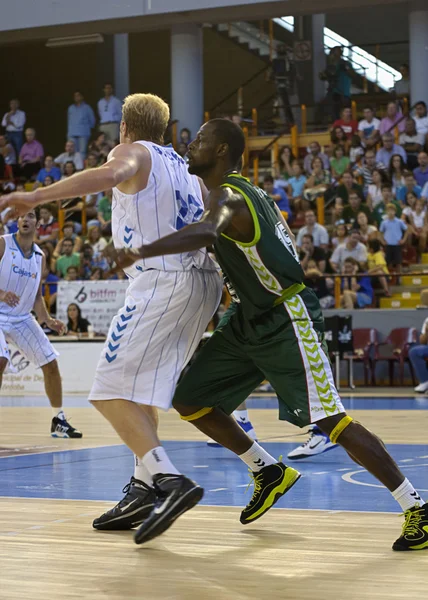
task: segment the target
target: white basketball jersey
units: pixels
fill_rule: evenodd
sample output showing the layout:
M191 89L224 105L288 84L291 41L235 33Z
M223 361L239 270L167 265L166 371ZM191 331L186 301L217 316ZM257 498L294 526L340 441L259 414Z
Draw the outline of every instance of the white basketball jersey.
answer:
M151 154L151 170L146 188L135 195L126 195L114 187L112 207L112 230L113 240L115 248L137 248L144 244L149 244L180 229L185 226L199 220L203 214L204 208L200 186L197 177L189 174L185 161L170 147L163 147L150 142L140 141L138 143L145 146ZM208 256L205 249L195 251L140 260L124 271L129 277L134 278L143 270L154 269L165 271L187 271L194 267L209 270L216 270L216 265Z
M0 321L7 321L20 320L29 316L33 308L40 282L42 270L43 251L35 244L33 244L33 251L29 258L25 257L17 241L15 234L10 234L2 236L5 242L5 248L3 257L0 263L0 290L13 292L20 297L20 301L17 307L11 307L0 301Z

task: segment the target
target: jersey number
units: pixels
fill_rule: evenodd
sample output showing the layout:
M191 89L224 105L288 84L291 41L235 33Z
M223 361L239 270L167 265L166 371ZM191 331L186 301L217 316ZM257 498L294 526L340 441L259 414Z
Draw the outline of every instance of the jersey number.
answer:
M177 210L176 229L179 230L185 226L197 221L202 217L203 210L194 197L190 193L188 196L186 201L182 196L180 190L175 191Z

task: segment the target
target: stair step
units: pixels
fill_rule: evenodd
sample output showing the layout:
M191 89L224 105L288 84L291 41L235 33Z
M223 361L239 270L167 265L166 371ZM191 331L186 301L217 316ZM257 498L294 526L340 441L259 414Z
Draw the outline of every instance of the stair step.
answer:
M421 262L424 264L428 264L428 253L423 253L421 258Z
M416 292L404 291L403 292L393 293L392 295L392 299L396 300L407 299L411 299L415 300L420 301L420 292Z
M410 275L406 275L402 277L402 285L407 285L428 286L428 275L419 275L414 274Z
M420 303L420 298L380 298L380 309L390 309L411 308L416 308Z

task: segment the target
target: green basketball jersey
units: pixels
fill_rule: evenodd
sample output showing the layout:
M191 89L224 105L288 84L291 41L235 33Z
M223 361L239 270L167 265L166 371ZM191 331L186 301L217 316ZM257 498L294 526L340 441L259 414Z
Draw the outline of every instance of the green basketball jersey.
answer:
M225 281L235 302L239 302L244 315L251 319L277 305L304 288L303 282L304 274L297 254L288 233L280 221L273 200L261 189L253 185L249 180L238 174L229 174L222 185L240 193L244 198L252 215L254 224L254 239L249 243L236 242L222 233L215 244L215 253L225 276Z

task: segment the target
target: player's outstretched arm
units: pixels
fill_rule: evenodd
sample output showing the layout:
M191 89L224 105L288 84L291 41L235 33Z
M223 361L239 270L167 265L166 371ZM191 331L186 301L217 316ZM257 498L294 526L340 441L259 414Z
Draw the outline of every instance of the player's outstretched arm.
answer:
M114 187L136 175L138 171L146 166L150 170L150 158L147 149L140 145L132 144L121 144L113 149L107 162L100 167L80 172L64 180L58 182L50 186L26 193L16 192L2 197L0 201L0 212L8 207L13 208L16 215L25 214L30 208L55 201L97 193Z

